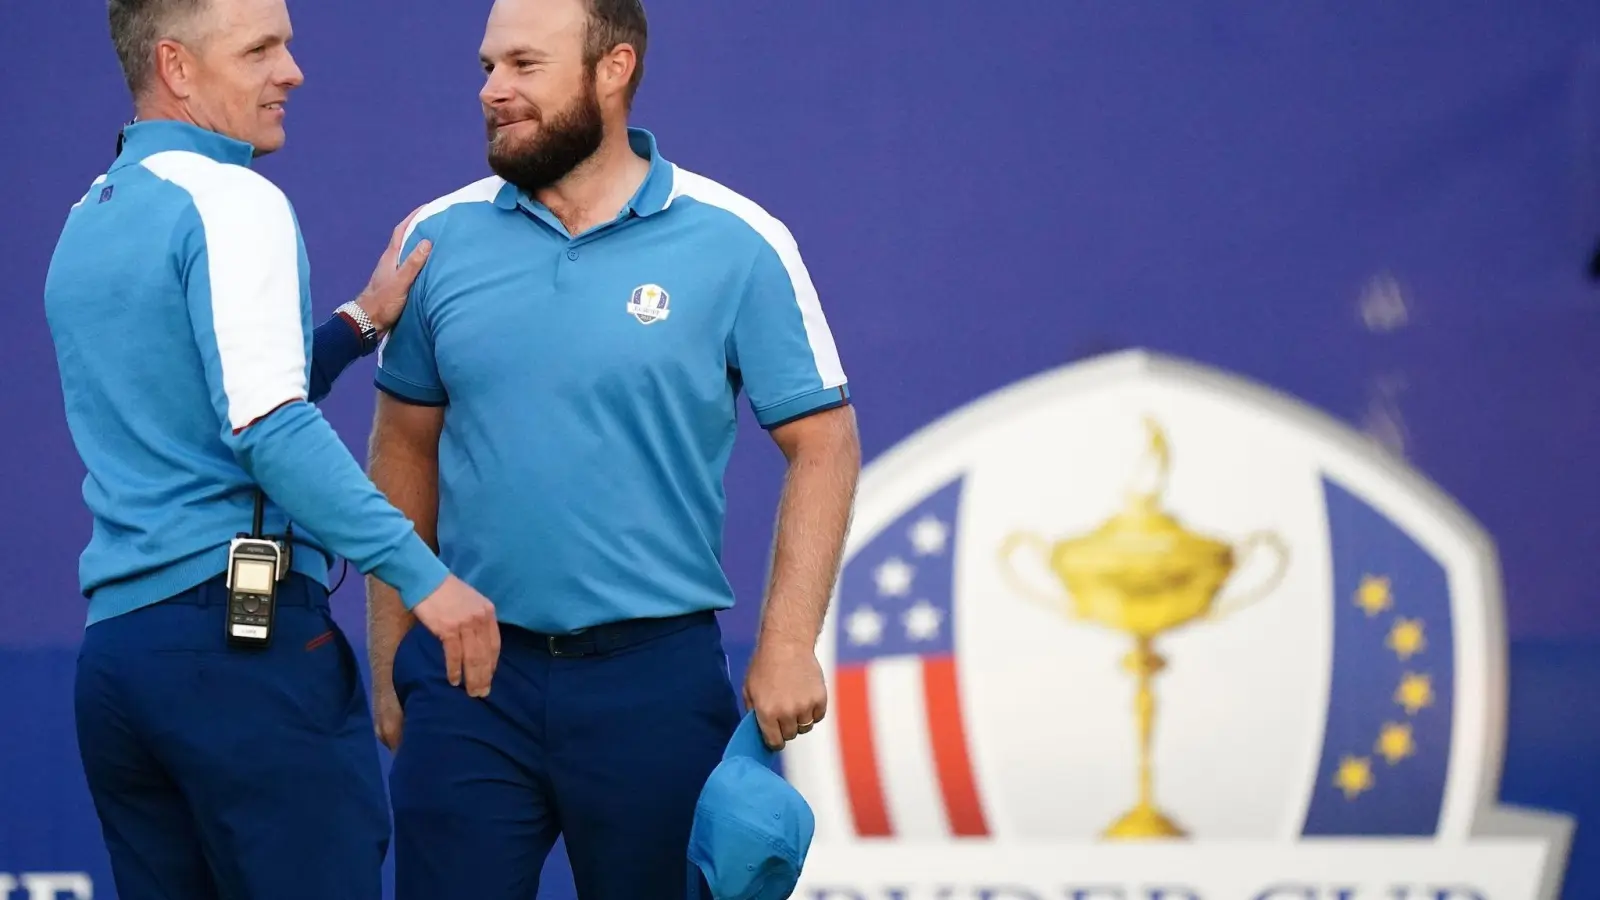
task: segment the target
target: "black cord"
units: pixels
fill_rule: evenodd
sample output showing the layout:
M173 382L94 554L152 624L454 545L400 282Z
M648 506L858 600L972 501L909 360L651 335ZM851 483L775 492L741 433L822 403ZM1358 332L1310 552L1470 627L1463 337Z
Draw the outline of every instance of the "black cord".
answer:
M263 490L257 489L255 500L253 520L253 529L250 535L251 538L259 539L263 537L265 496Z
M264 525L264 516L265 496L264 491L258 489L256 493L253 517L253 530L250 537L261 539ZM328 593L331 595L337 591L347 577L349 561L344 559L340 579ZM286 527L285 538L285 544L292 542L292 523Z
M331 595L337 592L339 588L343 583L348 572L349 560L345 559L342 566L341 575L338 581L328 593Z

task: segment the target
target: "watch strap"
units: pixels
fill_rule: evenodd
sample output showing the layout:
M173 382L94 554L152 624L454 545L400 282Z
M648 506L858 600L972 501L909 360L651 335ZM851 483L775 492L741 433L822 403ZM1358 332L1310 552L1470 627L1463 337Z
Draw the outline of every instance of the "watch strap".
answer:
M345 317L356 326L365 347L369 349L376 345L378 330L375 324L366 311L352 300L338 307L335 313Z

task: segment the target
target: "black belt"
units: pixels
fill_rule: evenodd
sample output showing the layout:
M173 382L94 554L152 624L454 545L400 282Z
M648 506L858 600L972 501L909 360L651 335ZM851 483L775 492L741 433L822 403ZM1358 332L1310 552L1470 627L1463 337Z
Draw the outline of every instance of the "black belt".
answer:
M553 657L572 658L604 655L699 625L716 624L715 614L709 610L674 617L625 620L591 627L569 634L560 635L531 632L538 645Z

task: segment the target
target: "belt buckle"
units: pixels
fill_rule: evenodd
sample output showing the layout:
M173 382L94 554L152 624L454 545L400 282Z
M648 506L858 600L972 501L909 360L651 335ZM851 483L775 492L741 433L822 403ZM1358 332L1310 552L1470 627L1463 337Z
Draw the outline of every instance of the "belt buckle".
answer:
M594 652L593 639L589 640L586 645L582 644L565 651L561 649L563 641L579 642L589 629L583 629L566 635L547 635L547 647L551 657L564 658L574 658L586 656Z

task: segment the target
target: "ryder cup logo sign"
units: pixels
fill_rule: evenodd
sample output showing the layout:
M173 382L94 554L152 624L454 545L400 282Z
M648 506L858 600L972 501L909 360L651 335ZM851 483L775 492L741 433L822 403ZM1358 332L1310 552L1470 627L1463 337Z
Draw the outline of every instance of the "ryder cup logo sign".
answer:
M839 589L819 648L832 688L829 718L785 752L785 772L816 809L817 831L797 898L836 900L1525 900L1557 897L1572 822L1554 815L1496 807L1504 721L1506 647L1497 573L1490 541L1445 495L1361 435L1295 402L1229 376L1141 352L1080 364L1016 385L928 427L872 465L864 477Z

